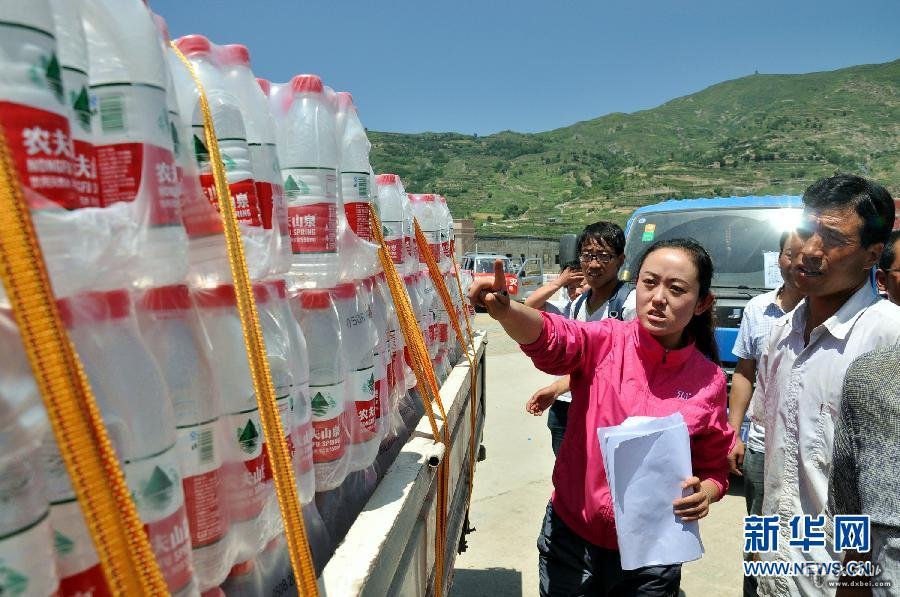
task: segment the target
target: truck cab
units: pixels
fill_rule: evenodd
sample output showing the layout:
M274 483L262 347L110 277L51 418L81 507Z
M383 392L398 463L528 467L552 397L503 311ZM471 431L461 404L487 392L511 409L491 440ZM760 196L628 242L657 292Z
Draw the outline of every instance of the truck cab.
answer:
M637 273L637 265L645 249L658 240L688 237L694 238L709 252L715 268L712 290L716 297L715 309L716 335L723 367L730 382L738 358L733 352L745 305L752 297L781 286L781 279L777 264L780 235L796 226L802 210L801 198L797 196L753 196L681 200L670 200L637 209L626 223L626 261L621 274L622 279L631 280Z
M472 280L484 277L493 277L494 273L494 262L499 259L503 262L506 281L508 290L511 296L518 298L519 286L519 279L516 272L513 269L510 258L504 255L493 253L468 253L463 256L460 266L461 272L464 277L468 277Z

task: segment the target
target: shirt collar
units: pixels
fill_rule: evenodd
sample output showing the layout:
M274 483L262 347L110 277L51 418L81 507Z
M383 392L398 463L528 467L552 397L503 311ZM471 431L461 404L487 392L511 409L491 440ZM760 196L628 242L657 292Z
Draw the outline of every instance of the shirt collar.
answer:
M638 353L644 363L658 364L665 367L674 367L683 365L693 353L695 343L691 342L684 347L677 349L668 349L662 346L640 323L638 317L628 323L634 329L634 338Z
M859 317L867 308L881 299L873 290L868 280L830 317L821 324L835 339L845 340ZM807 317L808 305L808 298L804 298L794 313L792 324L794 330L803 333Z

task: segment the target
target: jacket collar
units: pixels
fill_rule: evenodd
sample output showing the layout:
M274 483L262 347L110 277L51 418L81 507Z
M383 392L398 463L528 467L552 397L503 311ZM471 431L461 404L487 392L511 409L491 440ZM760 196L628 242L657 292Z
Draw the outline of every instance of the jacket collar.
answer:
M695 349L693 342L688 343L685 347L677 349L668 349L662 346L653 335L643 328L638 317L628 323L632 326L634 339L640 359L646 364L658 364L664 367L675 367L683 365L691 356Z

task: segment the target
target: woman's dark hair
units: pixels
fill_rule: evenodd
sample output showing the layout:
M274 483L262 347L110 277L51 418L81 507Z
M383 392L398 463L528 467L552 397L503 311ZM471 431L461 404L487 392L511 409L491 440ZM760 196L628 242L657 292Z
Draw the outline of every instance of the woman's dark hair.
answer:
M640 272L646 258L656 250L668 248L680 249L690 256L698 272L698 280L700 285L699 300L705 299L711 292L711 286L714 268L711 257L702 245L692 238L681 238L657 241L648 248L641 257L636 271ZM688 339L694 342L697 349L714 363L720 365L719 351L715 336L715 327L714 308L712 306L700 314L693 317L685 329Z

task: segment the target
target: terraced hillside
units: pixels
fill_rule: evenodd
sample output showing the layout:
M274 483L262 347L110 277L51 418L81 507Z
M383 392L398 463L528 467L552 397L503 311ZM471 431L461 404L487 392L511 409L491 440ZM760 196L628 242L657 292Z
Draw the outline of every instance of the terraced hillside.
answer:
M895 195L900 194L900 59L886 64L858 66L835 71L797 75L755 75L721 83L649 110L628 114L616 113L544 133L524 134L507 131L484 137L447 133L401 134L369 131L373 147L371 159L376 171L400 173L409 191L444 193L456 217L474 217L479 234L525 234L552 237L604 217L623 222L634 207L668 198L762 194L800 193L813 179L839 171L862 173L884 183Z

